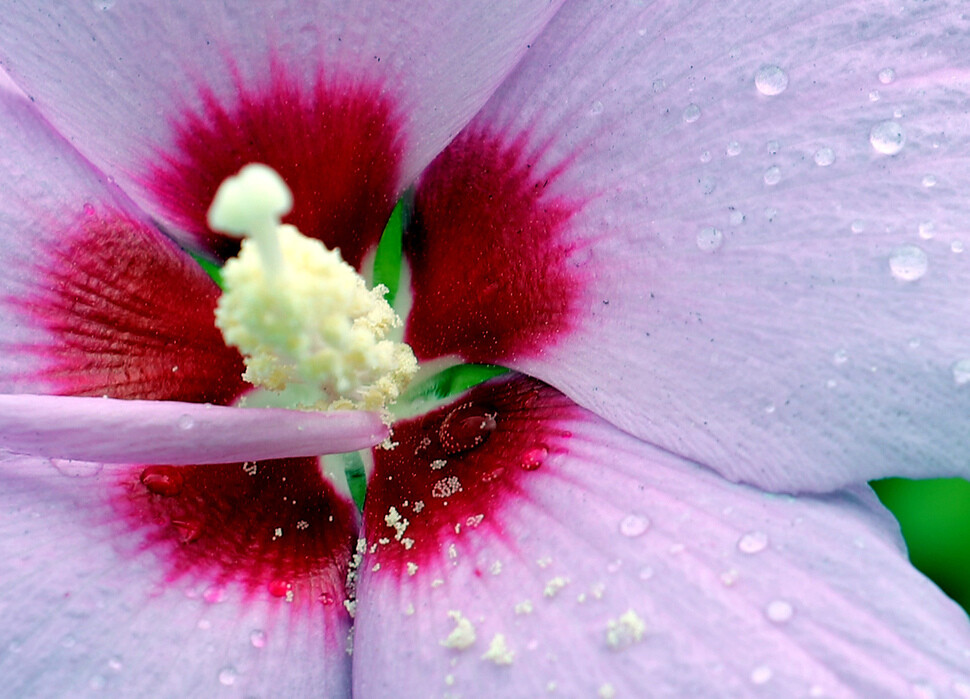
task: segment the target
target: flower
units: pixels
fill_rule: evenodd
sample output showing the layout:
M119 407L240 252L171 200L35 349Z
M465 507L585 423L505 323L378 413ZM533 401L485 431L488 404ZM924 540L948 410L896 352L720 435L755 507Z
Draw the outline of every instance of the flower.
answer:
M332 492L311 458L175 467L53 462L10 455L2 467L4 644L0 673L15 694L85 693L100 686L129 693L210 694L220 684L251 694L967 694L966 616L907 564L894 524L863 483L887 475L964 475L967 276L959 250L967 184L965 129L959 128L967 94L964 18L943 3L614 6L268 3L242 9L187 3L176 10L134 0L97 10L12 4L0 25L0 59L65 141L20 100L4 97L4 391L89 394L95 384L125 397L233 401L238 359L217 343L174 348L172 338L197 339L208 325L188 322L191 299L215 293L149 223L216 253L232 251L199 222L219 182L251 159L275 166L294 190L296 222L361 266L398 194L415 180L413 220L404 243L414 292L405 338L422 361L455 354L518 372L474 388L455 402L394 426L395 449L375 452L361 543L351 506ZM0 407L71 411L78 398L12 398ZM161 408L132 403L130 424L114 419L118 436L147 434L144 416ZM67 442L67 427L22 415L20 424L45 429L47 443L94 448ZM351 546L356 601L339 600ZM196 385L193 395L147 392ZM344 652L353 609L354 654ZM193 279L192 295L168 296ZM278 457L306 456L283 444Z

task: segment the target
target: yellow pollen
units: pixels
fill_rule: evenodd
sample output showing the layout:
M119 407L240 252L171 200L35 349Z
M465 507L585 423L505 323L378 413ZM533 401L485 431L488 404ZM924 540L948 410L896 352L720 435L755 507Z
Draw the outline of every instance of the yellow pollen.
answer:
M341 258L338 250L328 250L321 242L305 237L295 227L279 223L292 206L292 194L277 173L265 165L250 164L221 184L209 212L209 223L215 229L236 236L245 236L238 257L229 260L222 271L224 290L216 309L216 323L228 344L241 350L247 367L244 378L255 386L278 392L286 391L302 396L298 407L325 409L347 409L382 410L395 401L417 371L416 359L408 345L388 339L389 332L402 323L384 298L385 286L368 290L363 278Z

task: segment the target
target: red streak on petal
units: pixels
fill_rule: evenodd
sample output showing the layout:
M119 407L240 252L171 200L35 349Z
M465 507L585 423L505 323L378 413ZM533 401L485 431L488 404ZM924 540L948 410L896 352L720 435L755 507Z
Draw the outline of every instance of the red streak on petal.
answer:
M62 394L229 404L248 388L241 378L244 367L238 352L227 347L214 323L214 310L220 291L197 264L156 231L114 210L97 213L92 205L86 205L84 214L64 227L59 243L37 262L37 289L27 296L9 299L30 321L52 333L52 343L17 348L41 356L47 365L36 375Z
M570 328L571 311L580 290L581 278L566 262L571 248L560 240L565 227L580 205L549 194L545 191L556 175L535 173L523 139L511 142L475 130L462 133L431 165L417 187L413 221L405 239L405 250L411 266L414 301L408 321L405 339L421 360L456 354L471 362L498 362L538 353Z
M511 548L515 548L503 526L503 508L526 496L525 480L553 477L558 456L566 450L568 438L556 423L576 407L557 392L529 378L500 379L475 388L460 401L418 418L395 423L393 435L398 445L392 450L374 449L375 469L368 490L364 518L369 548L377 546L373 555L383 571L406 571L408 563L418 564L419 574L423 563L443 560L448 544L475 549L474 540L482 536L497 536ZM473 411L492 416L492 423L480 423L482 439L478 444L455 455L440 437L442 428L457 414L468 417ZM396 523L391 508L408 524Z
M240 84L232 103L223 103L208 90L200 89L202 106L197 112L187 107L172 118L173 145L159 150L149 165L144 183L171 220L195 236L201 245L223 260L238 253L238 241L210 231L205 217L219 184L249 163L261 162L277 170L294 193L294 211L284 220L296 226L303 234L320 239L330 248L339 248L345 261L358 268L366 252L378 242L398 194L399 167L402 155L400 119L381 87L320 78L314 86L301 84L278 66L271 68L268 85L250 89Z
M351 553L356 543L356 515L353 505L339 498L321 474L316 459L305 458L221 465L133 468L120 482L112 500L129 528L139 536L138 553L149 551L164 559L170 582L187 576L217 585L240 583L249 594L262 598L277 597L298 605L328 605L344 598L344 586ZM179 481L178 488L154 488L158 474Z

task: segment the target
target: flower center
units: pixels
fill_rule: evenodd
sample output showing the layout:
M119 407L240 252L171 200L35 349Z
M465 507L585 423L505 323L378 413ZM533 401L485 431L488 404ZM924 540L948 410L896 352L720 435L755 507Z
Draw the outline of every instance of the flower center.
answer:
M245 239L238 256L227 262L222 272L224 290L216 310L216 323L228 344L240 349L247 367L244 378L256 386L276 392L287 391L296 406L306 408L383 410L395 401L418 369L414 355L408 345L388 339L388 333L402 322L383 297L387 289L382 284L370 291L355 269L343 261L338 250L328 250L321 242L303 236L295 227L279 223L292 207L293 195L278 174L266 165L250 164L221 184L207 216L212 229Z

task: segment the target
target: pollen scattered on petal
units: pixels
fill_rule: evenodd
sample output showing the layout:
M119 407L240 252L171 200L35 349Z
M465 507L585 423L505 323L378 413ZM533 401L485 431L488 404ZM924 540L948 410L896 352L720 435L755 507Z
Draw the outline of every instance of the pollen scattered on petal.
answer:
M620 650L641 641L646 630L646 624L636 613L633 609L629 609L618 618L609 620L607 627L607 643L613 650Z
M440 642L442 646L459 650L464 650L471 646L476 641L476 633L473 624L457 610L450 610L447 615L455 622L455 627L444 640Z
M286 185L261 171L245 180L249 165L238 177L227 180L217 194L209 215L213 226L226 232L250 236L242 244L239 256L229 261L223 269L224 292L216 309L216 322L228 344L239 349L244 356L247 368L244 378L255 386L296 396L294 403L303 408L383 410L397 399L418 368L411 348L387 337L402 322L384 298L384 286L370 290L355 269L343 261L338 250L328 250L321 242L305 237L292 226L279 224L279 217L288 210L286 197L277 189Z
M514 652L508 647L504 634L495 634L490 643L488 650L481 656L483 660L487 660L491 661L497 665L511 665L514 660Z

